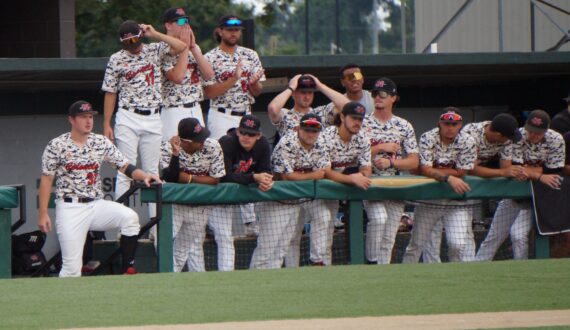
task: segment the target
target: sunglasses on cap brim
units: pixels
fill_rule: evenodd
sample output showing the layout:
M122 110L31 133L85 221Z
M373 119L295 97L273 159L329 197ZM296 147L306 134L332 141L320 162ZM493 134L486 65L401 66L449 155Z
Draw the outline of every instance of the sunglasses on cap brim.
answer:
M385 99L393 95L383 90L372 90L371 92L371 96L374 98L378 96L383 99Z
M223 26L230 27L241 27L242 25L242 21L239 19L230 19L225 22L224 22Z
M348 81L354 81L363 80L363 76L361 72L355 72L344 76L344 79Z
M459 114L451 112L448 112L441 115L439 120L443 122L462 122L462 118Z
M320 131L322 128L322 124L318 121L314 119L309 119L301 121L300 126L301 129L305 129L312 130Z
M188 17L183 17L170 21L170 23L175 23L179 26L183 26L187 24L189 24L190 21Z
M124 38L120 38L120 40L123 44L130 45L139 43L141 40L142 35L142 31L139 31L139 33L137 35L131 36Z

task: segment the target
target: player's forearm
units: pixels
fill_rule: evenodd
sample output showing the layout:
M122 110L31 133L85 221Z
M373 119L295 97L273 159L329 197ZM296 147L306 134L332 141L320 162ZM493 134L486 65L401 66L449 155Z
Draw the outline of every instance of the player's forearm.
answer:
M482 166L475 165L474 169L467 172L471 175L477 176L485 178L501 177L505 176L504 173L504 169L495 169Z
M178 60L176 64L172 69L167 72L167 79L177 84L181 84L183 80L187 70L188 58L188 51L184 51L179 54Z
M111 124L111 119L114 111L117 95L116 93L107 92L105 93L104 102L104 125L106 125L110 126Z
M326 169L325 172L325 178L329 179L336 182L341 183L352 185L354 183L353 182L349 175L343 174L339 172L337 172L331 169Z
M167 35L160 32L156 31L154 38L159 41L162 41L166 43L170 46L170 52L173 56L174 55L178 54L184 50L187 49L187 44L179 39L172 36Z
M541 175L543 174L543 170L542 167L532 167L526 166L524 169L527 174L529 179L534 180L538 180Z
M216 83L212 85L206 86L204 86L204 91L205 95L208 99L212 99L217 97L227 92L231 87L235 85L238 80L237 77L231 77L225 81L220 83Z
M447 181L449 176L451 175L459 177L463 175L459 175L458 171L451 169L436 169L432 167L428 166L420 166L420 173L425 176L433 178L441 182L445 182Z
M283 173L282 176L283 179L289 181L294 181L311 180L315 179L315 173L313 172L306 173L296 172L293 172L289 173Z
M278 122L280 118L281 110L292 95L292 91L290 89L286 89L279 94L269 103L268 108L268 113L271 121L274 123Z
M406 157L407 158L399 159L394 159L393 161L394 167L398 170L414 170L418 168L419 164L419 155L417 154L411 154Z
M254 82L256 83L250 84L249 83L248 89L250 93L251 94L255 97L259 96L261 94L263 87L262 83L258 81Z
M201 49L197 44L195 47L191 49L192 54L197 62L198 68L203 79L205 80L209 80L213 78L215 73L214 72L212 67L210 63L205 57L202 53Z
M319 88L321 92L327 96L334 104L337 109L341 109L343 108L345 104L349 102L349 100L346 96L321 83L320 88Z
M219 182L219 180L220 179L209 176L193 176L192 178L192 182L190 183L196 183L212 185L217 185Z
M39 215L48 215L48 209L49 201L51 193L51 189L53 182L54 177L50 176L42 175L40 181L39 194L38 198L39 198L38 204L39 210Z

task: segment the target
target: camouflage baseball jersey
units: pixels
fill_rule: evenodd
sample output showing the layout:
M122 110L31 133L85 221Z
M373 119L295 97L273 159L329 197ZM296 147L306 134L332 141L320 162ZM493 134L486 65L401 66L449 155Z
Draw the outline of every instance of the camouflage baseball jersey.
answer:
M476 158L476 150L474 140L467 134L461 130L453 142L447 146L443 144L440 138L439 129L438 127L426 132L421 136L419 145L420 151L420 164L424 166L429 166L435 168L444 168L468 170L473 169Z
M121 50L111 55L106 68L102 89L105 92L118 93L118 105L119 109L131 109L135 108L146 109L155 109L159 107L162 101L161 92L161 72L162 60L165 54L169 53L170 49L168 45L161 43L153 43L149 44L142 44L143 48L139 54L132 54L125 50Z
M411 124L406 120L397 116L392 116L387 122L383 123L373 115L370 115L365 118L362 128L369 138L371 143L371 147L379 144L388 143L396 143L400 145L401 149L394 155L384 152L379 152L374 159L389 158L394 156L399 160L411 154L418 154L419 152L416 138L414 130ZM373 170L374 174L383 176L388 175L396 175L397 169L391 168L382 170L373 165Z
M277 129L280 135L280 136L284 136L295 129L299 124L301 118L304 114L297 111L293 109L287 109L283 108L280 112L280 119L276 122L272 123ZM327 117L327 112L329 108L326 106L321 106L314 108L310 108L307 113L313 113L318 115L322 118ZM323 127L326 127L327 125L323 119Z
M519 129L523 138L513 145L513 163L534 166L544 166L553 169L564 167L565 155L565 146L563 137L558 133L550 129L546 131L543 140L536 144L532 144L528 139L528 135L524 127Z
M491 124L491 121L483 121L485 122L473 123L468 124L463 127L462 131L470 135L475 142L477 154L477 164L483 165L498 160L512 160L512 142L509 140L503 143L490 143L485 137L484 133L487 126Z
M211 108L218 108L233 109L236 111L245 111L250 112L250 107L255 101L254 97L249 93L248 87L248 81L251 76L263 69L257 53L255 51L244 47L238 46L233 54L226 53L217 47L205 54L206 59L211 63L215 74L212 79L204 82L205 86L211 85L215 83L220 83L225 81L234 75L237 62L241 59L242 73L238 82L223 94L211 100L210 105ZM264 81L265 75L259 80Z
M351 139L347 145L340 137L337 126L330 126L323 132L323 138L327 145L332 169L339 172L344 171L347 167L351 167L355 166L359 168L364 167L371 166L371 158L370 141L361 129L358 134L352 136Z
M180 169L189 174L199 176L210 176L216 178L222 178L225 174L224 161L221 147L216 140L208 138L205 141L202 149L191 154L186 153L182 148L179 154ZM161 147L161 164L162 168L168 168L170 162L172 151L170 141L163 141Z
M79 147L71 138L71 133L65 133L50 141L44 151L42 158L42 175L56 176L56 199L61 199L65 197L72 197L91 198L98 199L103 198L100 176L100 169L103 162L108 162L117 168L121 168L129 162L126 159L112 142L104 136L92 133L88 137L87 141L83 147Z
M165 54L162 65L162 96L163 104L165 108L180 106L184 104L203 100L202 78L196 60L190 51L188 57L187 69L181 83L177 84L167 79L167 72L174 68L178 61L179 55L172 55L169 53Z
M272 170L276 173L290 173L297 172L308 173L319 169L323 169L331 166L325 142L321 134L310 150L305 149L301 144L299 140L298 133L292 131L285 135L279 142L275 148L272 155L271 162Z

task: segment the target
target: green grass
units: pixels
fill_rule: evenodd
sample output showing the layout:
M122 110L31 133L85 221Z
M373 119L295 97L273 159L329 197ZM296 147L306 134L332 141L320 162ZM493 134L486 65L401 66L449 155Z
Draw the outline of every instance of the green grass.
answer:
M67 279L49 278L0 280L0 327L13 328L50 328L192 323L255 320L374 316L393 315L563 309L570 309L570 260L559 259L458 264L366 266L341 266L322 268L310 267L269 271L249 271L167 274L144 274L133 276L107 276Z

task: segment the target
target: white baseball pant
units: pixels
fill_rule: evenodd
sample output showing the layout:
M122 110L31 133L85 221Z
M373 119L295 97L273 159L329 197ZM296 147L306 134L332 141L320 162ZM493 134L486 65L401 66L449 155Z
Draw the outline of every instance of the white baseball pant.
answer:
M466 253L469 238L467 232L467 228L470 223L470 213L467 207L459 205L438 205L434 206L421 204L415 208L414 224L410 241L406 249L403 259L403 263L417 263L427 243L432 237L432 232L438 221L441 219L446 230L446 235L448 246L448 252L450 261L470 261L469 257ZM439 201L445 204L446 201Z
M209 108L208 114L207 127L211 133L210 137L217 140L226 134L229 129L238 127L242 116L233 116L229 114L219 112L216 108Z
M332 265L332 259L329 254L332 256L332 246L334 231L334 216L338 210L331 214L331 208L327 204L334 204L330 201L316 199L318 200L306 201L299 204L297 214L292 217L293 224L293 229L289 244L285 246L285 267L299 267L300 261L300 247L303 228L307 218L309 219L310 227L310 260L314 263L322 263L325 265ZM337 201L333 201L335 206L338 206Z
M83 250L87 234L89 230L100 231L104 231L112 229L119 228L122 236L134 236L139 234L140 227L138 216L133 210L121 204L103 199L100 199L95 201L87 203L67 203L61 200L56 200L56 218L55 225L61 250L63 263L62 268L59 274L60 277L76 277L81 276L81 270L83 263Z
M140 151L140 161L142 169L148 173L154 174L158 174L158 168L160 156L160 151L162 135L162 125L159 113L146 116L134 113L124 109L120 109L117 113L115 121L115 127L114 131L115 141L118 148L131 165L137 165L138 152ZM130 187L132 180L124 174L119 171L117 173L115 192L116 199L124 194ZM156 205L153 203L149 203L149 217L156 217Z
M441 249L442 234L443 226L443 222L439 220L433 230L431 238L422 252L422 258L424 263L441 263L440 253ZM467 234L469 238L465 253L466 259L465 261L470 261L474 260L476 247L472 225L472 224L467 227Z
M189 272L205 272L204 252L203 245L205 239L207 222L212 212L212 206L194 206L175 204L172 205L173 219L173 255L174 271L179 273L187 262Z
M232 230L233 219L240 215L240 205L216 205L212 210L212 214L208 222L210 227L214 233L215 239L217 246L218 266L218 270L223 271L230 271L234 270L235 264L235 253L234 240Z
M392 252L400 222L401 216L404 210L405 203L400 201L363 201L367 211L368 219L366 237L366 257L369 262L376 262L379 264L388 264L391 262Z
M163 109L161 113L162 129L162 137L165 141L169 141L172 136L178 135L178 125L181 120L190 117L198 119L198 120L202 126L205 126L201 107L199 102L195 102L194 106L190 108L182 107L184 106L172 107Z
M478 261L492 261L498 249L510 233L513 255L514 259L528 259L529 241L529 234L532 226L533 218L533 211L530 202L526 201L517 201L510 199L502 199L499 203L494 215L489 231L485 239L481 245L475 259Z

